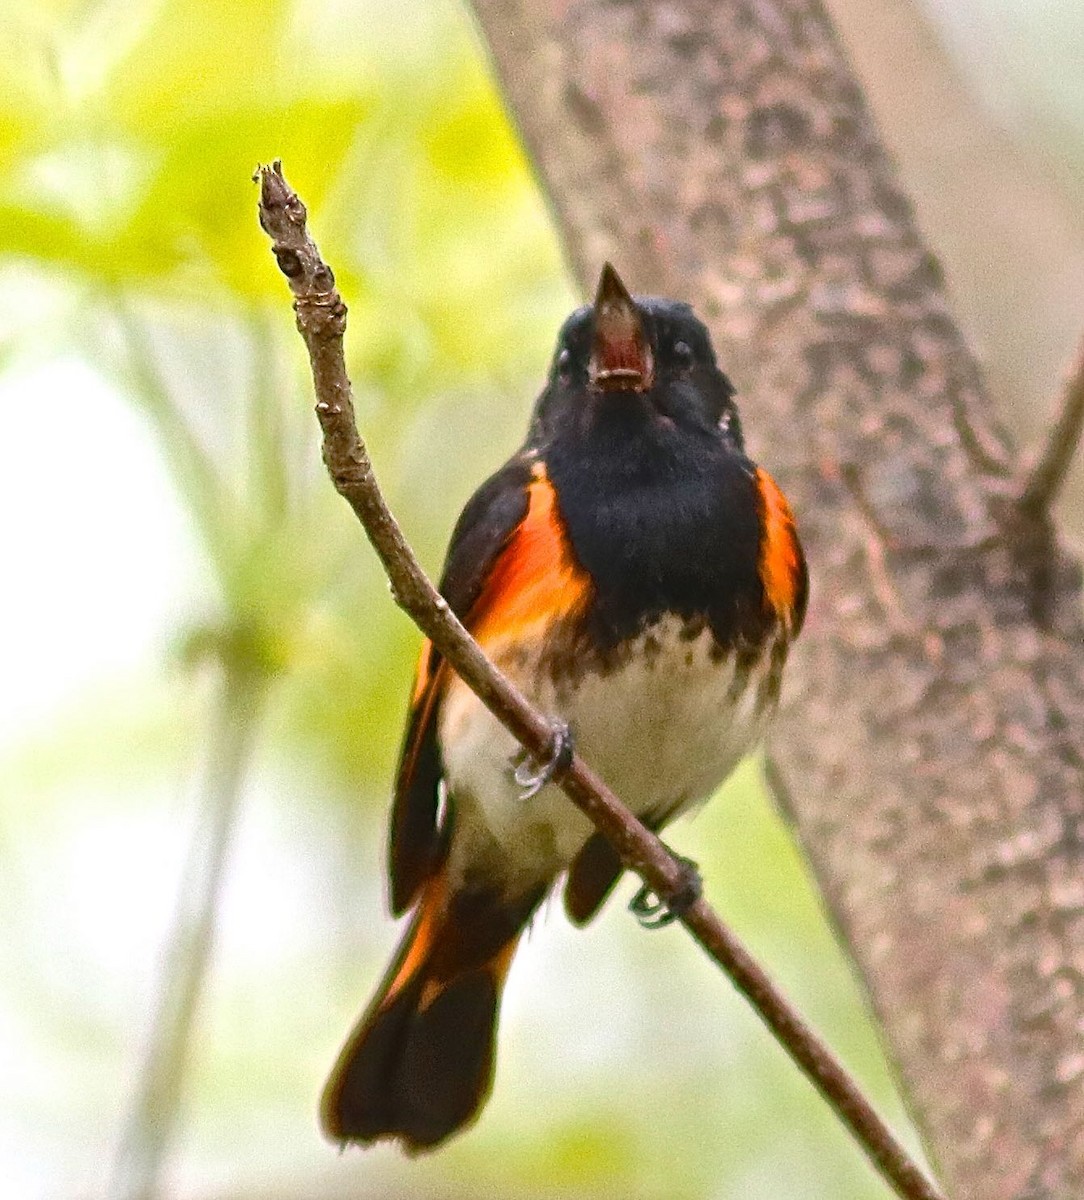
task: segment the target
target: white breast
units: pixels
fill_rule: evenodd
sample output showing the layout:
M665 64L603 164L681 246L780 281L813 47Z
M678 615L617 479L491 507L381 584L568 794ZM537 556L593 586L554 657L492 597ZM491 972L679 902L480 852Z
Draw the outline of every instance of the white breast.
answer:
M640 636L614 669L602 674L587 670L572 684L555 680L538 655L525 659L521 645L488 647L491 655L540 709L571 726L576 749L638 816L665 820L708 797L757 741L774 705L774 690L766 685L771 659L770 644L754 662L736 671L734 654L719 660L709 630L690 640L681 638L682 622L668 617ZM454 681L441 707L440 731L448 793L452 798L455 825L449 854L452 876L458 878L487 860L513 887L551 877L567 867L592 830L590 823L553 784L525 801L512 775L523 754L519 745L459 680Z

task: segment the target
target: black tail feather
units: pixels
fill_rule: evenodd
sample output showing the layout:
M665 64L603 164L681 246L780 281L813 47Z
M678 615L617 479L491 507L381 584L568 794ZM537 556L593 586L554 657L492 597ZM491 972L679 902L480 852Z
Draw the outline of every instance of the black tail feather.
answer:
M321 1103L321 1125L329 1140L367 1144L383 1139L399 1139L409 1153L429 1150L477 1118L491 1090L495 1061L495 1039L501 990L518 938L541 898L542 890L512 905L475 894L457 897L446 907L443 880L437 877L424 892L408 932L376 998L347 1041L327 1083Z

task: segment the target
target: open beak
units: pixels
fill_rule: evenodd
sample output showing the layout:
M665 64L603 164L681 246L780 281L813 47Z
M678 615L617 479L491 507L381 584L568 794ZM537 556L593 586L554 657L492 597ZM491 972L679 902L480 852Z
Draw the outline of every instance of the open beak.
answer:
M653 358L641 315L628 291L612 266L607 262L603 267L594 304L594 333L588 371L590 387L607 391L619 390L644 391L652 385L654 374Z

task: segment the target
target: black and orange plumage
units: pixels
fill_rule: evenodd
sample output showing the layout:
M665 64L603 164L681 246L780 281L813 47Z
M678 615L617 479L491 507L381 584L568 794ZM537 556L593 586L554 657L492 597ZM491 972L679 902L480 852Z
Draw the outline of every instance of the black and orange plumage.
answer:
M548 383L536 405L525 445L469 500L452 535L440 591L489 655L539 707L566 723L579 751L643 821L657 829L710 794L756 741L776 704L787 649L801 628L807 593L806 567L790 509L769 475L746 456L732 385L717 365L707 332L686 304L631 296L607 265L594 304L574 312L562 328ZM342 1053L324 1092L321 1115L327 1136L343 1143L398 1139L409 1152L430 1148L475 1119L491 1087L500 992L520 935L561 874L567 872L564 907L577 924L591 919L622 872L617 855L551 783L523 796L523 752L427 642L422 650L395 791L388 852L392 912L413 914L398 954Z

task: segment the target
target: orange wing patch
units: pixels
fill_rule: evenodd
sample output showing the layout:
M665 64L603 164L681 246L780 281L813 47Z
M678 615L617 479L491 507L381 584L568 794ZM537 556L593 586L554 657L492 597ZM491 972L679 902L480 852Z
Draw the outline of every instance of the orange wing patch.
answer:
M422 643L410 705L412 735L403 750L398 775L397 792L409 786L414 776L425 735L440 695L447 668L445 662L436 652L430 639L426 638Z
M587 601L591 588L591 579L575 560L558 506L556 493L541 463L533 468L533 479L528 488L529 502L527 513L496 562L484 589L470 612L467 624L482 647L513 638L532 625L564 618L583 606Z
M584 604L590 589L590 578L575 561L557 506L557 497L541 463L533 468L534 479L528 487L528 510L499 556L482 591L466 615L465 623L482 646L512 637L534 623L563 618ZM412 709L438 695L447 667L427 637L420 650L411 702Z
M411 700L411 708L417 707L428 689L435 679L435 673L433 669L434 648L430 638L425 638L422 644L419 656Z
M520 638L528 639L533 627L550 625L578 610L590 597L591 579L575 560L559 511L555 492L541 464L535 464L527 490L528 508L488 567L488 574L465 614L464 622L488 653L498 653L501 646ZM427 638L421 649L413 691L409 724L397 777L390 850L393 911L404 912L434 869L440 847L436 792L441 767L437 745L437 722L459 703L475 701Z
M758 466L756 473L756 484L762 509L763 529L758 568L768 602L786 625L800 625L805 605L805 566L792 512L783 494L769 474Z

